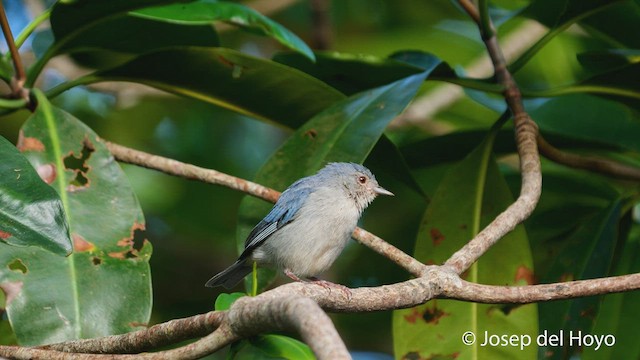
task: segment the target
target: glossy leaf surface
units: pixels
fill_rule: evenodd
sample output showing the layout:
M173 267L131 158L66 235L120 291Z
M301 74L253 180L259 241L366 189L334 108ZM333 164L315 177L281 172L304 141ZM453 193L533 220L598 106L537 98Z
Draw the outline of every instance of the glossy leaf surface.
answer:
M209 102L259 119L268 120L289 127L296 128L317 113L335 102L344 98L340 92L302 72L270 61L257 58L230 49L189 47L183 48L162 50L146 54L116 68L102 71L90 76L95 81L116 80L138 82L177 94Z
M241 4L227 1L200 0L186 3L179 3L143 9L132 12L133 15L155 20L185 25L205 25L217 21L223 21L246 29L253 32L273 38L285 46L300 53L311 60L315 59L313 52L299 37L278 23L250 8Z
M68 226L60 198L52 187L44 183L36 171L15 146L0 136L0 191L0 240L8 244L19 246L35 246L63 256L69 254L72 249ZM33 140L33 144L41 151L46 150L34 139L27 139L22 142ZM46 170L46 165L42 170Z
M72 116L52 106L40 92L36 91L38 108L22 127L24 136L20 148L35 168L47 167L44 177L59 194L64 206L74 247L73 254L65 258L34 247L22 248L1 244L0 259L0 284L7 298L7 314L17 338L21 345L36 345L74 339L97 337L136 330L147 323L151 308L151 281L148 261L151 253L151 245L143 237L144 219L138 202L119 166L95 133Z

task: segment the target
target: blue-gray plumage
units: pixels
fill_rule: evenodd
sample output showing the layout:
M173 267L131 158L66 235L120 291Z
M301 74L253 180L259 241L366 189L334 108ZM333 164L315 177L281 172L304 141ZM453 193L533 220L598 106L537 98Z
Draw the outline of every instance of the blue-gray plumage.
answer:
M353 163L330 163L314 175L300 179L284 191L270 212L252 230L245 242L245 249L235 263L206 282L207 287L223 286L230 289L252 271L252 262L282 269L287 276L297 281L307 278L317 281L314 277L328 269L344 248L351 236L364 209L380 194L394 195L380 186L372 173L364 166ZM324 287L327 282L320 281Z

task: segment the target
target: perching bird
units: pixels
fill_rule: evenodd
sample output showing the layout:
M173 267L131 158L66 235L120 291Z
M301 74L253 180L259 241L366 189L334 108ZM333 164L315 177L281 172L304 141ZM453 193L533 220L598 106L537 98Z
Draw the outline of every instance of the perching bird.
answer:
M328 283L314 277L328 269L343 250L351 236L364 209L380 194L393 196L393 194L379 185L371 171L361 165L353 163L329 163L315 175L303 178L297 181L284 191L270 212L252 230L245 242L245 249L234 264L210 279L205 286L209 287L222 286L228 289L233 287L252 271L252 262L281 269L287 276L296 281L306 278L326 287Z

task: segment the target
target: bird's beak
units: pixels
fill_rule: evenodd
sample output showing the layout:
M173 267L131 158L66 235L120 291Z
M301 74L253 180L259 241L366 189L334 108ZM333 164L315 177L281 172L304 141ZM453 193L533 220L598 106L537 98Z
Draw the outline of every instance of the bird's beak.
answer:
M382 195L394 196L395 195L391 192L385 189L380 186L378 186L373 189L375 193Z

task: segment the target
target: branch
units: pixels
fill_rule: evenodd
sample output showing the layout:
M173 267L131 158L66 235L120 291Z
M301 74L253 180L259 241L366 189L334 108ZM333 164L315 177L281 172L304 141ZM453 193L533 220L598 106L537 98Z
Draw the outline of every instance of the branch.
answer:
M77 340L41 346L37 347L41 349L78 353L108 353L115 354L136 353L173 344L182 341L205 336L220 326L224 317L224 312L213 311L206 313L186 318L173 320L153 326L149 328L121 335L116 335L92 339Z
M565 152L555 147L549 143L539 134L537 140L538 146L542 155L555 162L574 168L587 170L609 176L622 179L640 181L640 168L629 166L613 161L607 159L589 156L584 156Z
M236 177L214 170L203 168L171 159L147 153L110 142L104 141L105 145L118 161L133 164L180 177L228 187L271 202L276 202L280 194L279 192L256 183ZM417 260L380 238L360 228L356 228L352 236L359 242L391 260L415 276L420 277L423 273L425 266Z
M457 288L443 288L442 297L460 300L494 304L498 303L523 304L598 295L630 291L640 289L640 273L613 277L548 284L524 286L492 286L475 284L461 280Z
M1 28L8 46L9 51L11 55L16 74L13 79L11 85L13 95L17 98L28 100L28 92L24 89L24 85L26 77L21 58L13 37L2 2L0 2L0 26Z
M481 231L468 243L450 257L445 264L453 269L456 273L460 274L469 268L482 255L501 238L523 221L532 213L540 197L542 186L542 180L539 156L536 141L538 134L538 128L526 112L523 105L520 91L508 68L491 23L487 17L489 25L489 33L483 33L483 39L490 57L494 66L497 82L505 88L504 95L507 105L514 117L514 127L518 154L520 159L521 183L521 189L518 199ZM479 26L481 26L481 18L485 16L480 14L473 4L466 0L459 0L460 3Z

